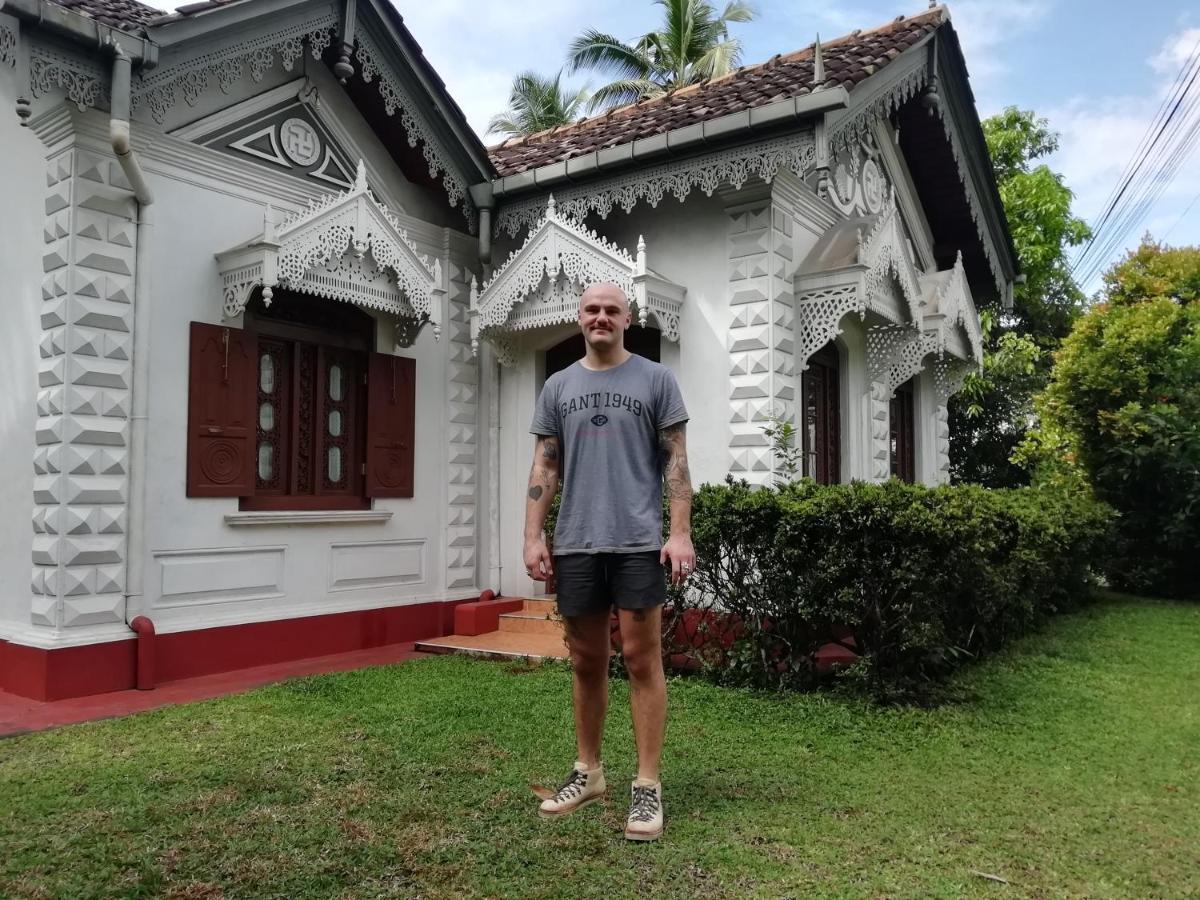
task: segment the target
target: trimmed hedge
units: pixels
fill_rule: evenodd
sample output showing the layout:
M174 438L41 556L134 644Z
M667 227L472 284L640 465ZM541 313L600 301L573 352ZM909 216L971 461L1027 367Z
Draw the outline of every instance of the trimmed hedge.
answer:
M674 592L663 651L674 662L701 666L723 680L774 687L808 687L830 678L854 685L881 700L920 699L964 662L992 651L1038 625L1046 616L1074 606L1089 594L1090 576L1108 547L1111 510L1090 499L1039 489L990 490L969 485L929 488L898 482L820 486L806 479L771 490L729 480L725 485L705 485L696 494L693 511L693 538L699 562L686 592ZM854 653L858 661L828 673L820 661L834 643Z

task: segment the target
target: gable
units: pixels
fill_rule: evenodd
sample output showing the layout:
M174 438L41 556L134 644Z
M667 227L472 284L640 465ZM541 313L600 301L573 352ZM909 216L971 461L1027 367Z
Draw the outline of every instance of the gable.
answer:
M273 172L282 173L311 182L324 189L346 190L352 186L354 169L360 154L340 143L311 105L317 98L315 88L306 81L298 80L172 132L175 136L261 166Z

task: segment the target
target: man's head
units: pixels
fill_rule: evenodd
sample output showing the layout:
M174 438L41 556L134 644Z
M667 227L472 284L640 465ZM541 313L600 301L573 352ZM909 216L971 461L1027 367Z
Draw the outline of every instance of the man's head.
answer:
M632 318L628 298L619 286L610 282L601 282L588 286L581 298L579 312L579 323L586 343L599 350L608 350L614 347L623 347L623 332L631 326Z

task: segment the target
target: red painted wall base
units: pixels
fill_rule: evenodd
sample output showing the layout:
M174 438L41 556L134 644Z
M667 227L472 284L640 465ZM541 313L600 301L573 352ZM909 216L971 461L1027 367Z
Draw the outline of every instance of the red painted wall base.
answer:
M155 642L155 665L157 681L163 682L257 666L426 639L452 633L455 606L478 599L473 597L457 601L435 602L156 635ZM134 688L137 680L137 643L132 633L130 639L76 647L48 650L0 641L0 690L39 701L52 701Z

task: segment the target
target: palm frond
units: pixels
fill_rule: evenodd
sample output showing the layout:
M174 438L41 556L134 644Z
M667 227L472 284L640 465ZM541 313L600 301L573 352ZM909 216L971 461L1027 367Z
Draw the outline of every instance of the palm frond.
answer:
M737 67L741 56L741 42L736 39L730 39L722 42L712 47L694 63L693 70L699 80L717 78L727 75Z
M724 23L735 22L750 22L759 14L754 5L744 0L730 0L719 18Z
M633 103L643 98L660 96L667 90L664 86L647 79L626 79L615 81L598 88L588 101L589 112L596 112Z
M587 29L573 40L569 46L567 55L568 71L573 73L582 68L594 69L612 74L616 78L627 79L645 77L650 67L649 61L637 49L626 44L617 38L594 29Z
M573 122L578 116L587 97L586 87L565 94L561 82L562 71L551 77L529 71L518 74L514 79L510 92L508 110L493 117L489 122L488 133L499 133L508 136L525 136Z

